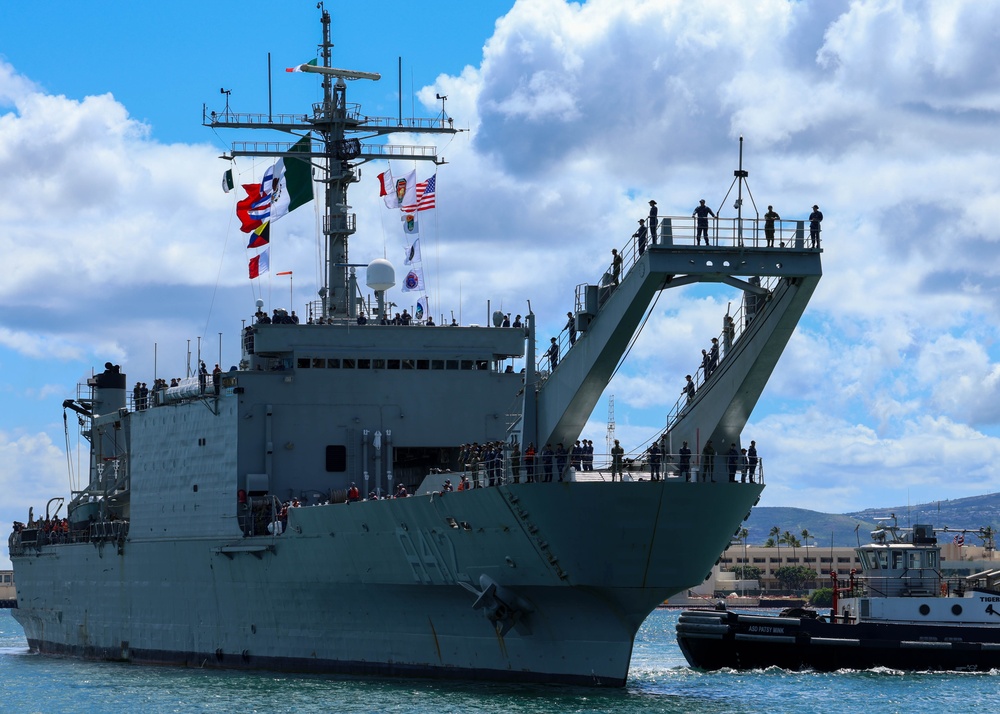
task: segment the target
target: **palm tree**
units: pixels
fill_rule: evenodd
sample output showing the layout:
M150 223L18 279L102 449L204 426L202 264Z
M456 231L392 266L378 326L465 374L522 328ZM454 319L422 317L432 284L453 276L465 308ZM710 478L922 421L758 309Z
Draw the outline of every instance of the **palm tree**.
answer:
M774 544L778 549L778 563L780 567L780 546L782 542L781 535L781 530L779 526L773 526L769 533L770 538L773 540Z
M737 538L743 546L744 556L742 566L740 569L740 578L741 582L746 581L747 569L748 565L747 560L747 539L749 532L747 527L741 527L736 535ZM743 590L743 595L745 595L745 584Z
M787 545L793 549L793 559L796 558L795 548L801 545L801 544L791 532L786 530L780 537L783 542Z
M816 539L807 529L803 529L801 533L802 539L806 546L808 546L808 540L811 538Z

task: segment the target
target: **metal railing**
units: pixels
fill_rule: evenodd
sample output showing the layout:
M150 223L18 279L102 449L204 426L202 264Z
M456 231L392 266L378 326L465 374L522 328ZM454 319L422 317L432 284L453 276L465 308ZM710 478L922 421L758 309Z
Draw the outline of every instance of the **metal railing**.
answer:
M696 242L697 219L688 217L663 217L660 222L655 244L648 235L641 246L635 233L617 249L622 261L619 282L624 281L646 250L669 247L673 249L710 250L715 248L744 249L772 249L767 244L764 219L710 219L708 230L710 244L698 246ZM815 250L809 239L807 221L799 220L774 221L774 250ZM614 290L613 264L610 262L596 283L599 287L598 312ZM548 352L551 342L536 350L538 372L544 379L552 370ZM571 346L567 326L556 335L559 362L565 356ZM741 306L738 316L734 316L738 335L747 323L746 314ZM761 286L772 291L780 279L769 278ZM578 308L581 303L580 292L585 285L576 287L573 306Z
M455 488L462 476L468 476L471 488L487 487L514 483L555 482L560 480L589 481L612 481L612 476L625 475L628 481L669 479L696 482L724 481L728 479L729 465L727 454L716 454L712 460L713 474L706 473L706 459L700 454L690 454L686 468L679 453L661 454L658 464L647 453L640 451L623 454L620 469L612 469L612 455L597 453L575 457L571 454L547 456L538 451L534 458L506 456L498 462L494 460L472 461L463 464L464 471L456 473ZM764 460L758 459L751 473L749 461L738 460L734 471L735 481L764 483Z
M79 543L99 543L111 541L123 542L129 535L129 520L102 520L64 530L60 521L51 523L47 529L43 524L37 524L30 527L19 524L11 534L8 541L11 556L25 555L29 548L37 550L44 546Z

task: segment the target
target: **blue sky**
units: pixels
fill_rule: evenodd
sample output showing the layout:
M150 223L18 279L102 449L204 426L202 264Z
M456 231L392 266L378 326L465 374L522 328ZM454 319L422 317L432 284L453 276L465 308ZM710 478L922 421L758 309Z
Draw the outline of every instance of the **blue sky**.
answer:
M1000 100L996 47L1000 5L937 1L822 2L691 0L490 1L435 4L333 2L334 65L383 73L382 82L352 82L348 96L372 116L397 114L397 57L403 56L404 115L436 116L438 93L448 95L447 111L466 132L442 143L434 240L422 246L435 314L457 312L466 323L486 321L486 304L523 313L530 298L546 335L560 329L577 283L598 280L612 246L622 244L654 196L662 215L688 215L701 196L718 206L731 182L741 133L753 197L788 218L803 218L815 202L825 211L824 278L743 437L757 441L769 475L763 505L790 505L834 512L980 494L995 490L1000 416L996 213L1000 205L995 129ZM224 367L237 361L236 334L259 292L245 278L247 251L219 181L226 164L217 158L236 135L218 135L201 126L202 105L221 110L227 88L234 111L267 110L267 52L272 52L273 110L303 112L319 96L316 78L283 70L315 56L320 30L315 2L179 2L167 4L92 2L17 3L6 8L0 31L0 172L12 178L0 244L7 268L0 292L0 519L12 520L68 489L61 403L82 379L109 360L122 363L131 380L184 374L188 342L216 362L221 334ZM702 347L718 332L733 291L692 286L665 295L605 396L615 394L617 437L639 444L660 429ZM288 217L272 241L272 271L294 270L295 308L317 290L313 212L304 208ZM384 167L371 163L351 197L361 227L351 253L361 261L400 251L398 230L380 209L373 180ZM259 284L270 307L287 305L289 283L272 275ZM601 400L583 436L604 443L608 402ZM244 160L236 164L243 180L259 179L264 164ZM72 420L71 462L78 459Z

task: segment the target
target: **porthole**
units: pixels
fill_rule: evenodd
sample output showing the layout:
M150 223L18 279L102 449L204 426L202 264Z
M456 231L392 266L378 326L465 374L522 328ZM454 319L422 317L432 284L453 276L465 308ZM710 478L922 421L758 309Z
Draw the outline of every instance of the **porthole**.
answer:
M930 606L925 603L920 606L919 609L920 614L925 616L929 614L930 612Z
M962 615L963 610L962 606L959 604L954 604L951 609L952 613L956 616Z

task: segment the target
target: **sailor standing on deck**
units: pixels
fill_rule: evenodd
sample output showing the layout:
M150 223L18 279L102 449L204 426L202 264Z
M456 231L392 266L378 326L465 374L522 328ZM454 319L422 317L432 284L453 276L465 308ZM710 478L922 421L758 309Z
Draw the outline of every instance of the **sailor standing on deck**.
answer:
M774 234L775 228L774 224L775 220L780 220L780 215L773 210L773 206L769 205L768 210L764 215L765 223L764 229L767 247L774 247Z
M679 474L684 478L686 482L690 482L691 478L690 475L691 451L688 446L688 442L684 441L679 453Z
M821 226L820 225L823 219L823 214L819 209L818 205L813 205L813 210L809 217L810 225L810 232L811 248L819 248L819 242Z
M611 460L612 482L616 481L615 477L617 473L618 479L622 479L622 466L624 453L624 449L620 445L619 439L615 439L614 444L611 450Z
M568 321L566 325L566 329L568 333L569 342L571 347L575 344L577 333L575 317L572 312L567 312Z
M736 482L736 473L738 469L739 456L739 452L737 451L735 443L733 442L727 454L727 465L729 478L729 482Z
M657 204L655 200L650 200L649 203L648 229L650 235L651 245L657 245L658 214Z
M657 481L660 480L661 451L657 443L654 441L648 449L650 468L651 480Z
M686 383L682 391L686 395L687 399L687 404L689 404L693 401L696 392L694 383L691 375L686 375Z
M701 198L699 206L692 212L692 217L697 216L696 245L700 245L700 238L704 236L706 246L710 245L708 234L708 216L716 217L711 208L705 205L705 200Z
M701 481L707 481L710 479L714 484L714 462L715 450L711 440L708 440L705 445L702 451Z
M529 443L524 453L524 458L526 474L526 480L529 484L535 481L535 464L536 450L532 441Z
M547 443L542 452L541 458L544 476L543 477L543 482L552 482L552 466L554 453L550 443Z
M568 453L562 442L558 442L555 454L556 471L558 476L558 481L561 482L564 480L564 474L566 467Z
M559 348L555 336L550 339L550 346L547 352L550 364L550 372L554 372L558 364L559 358Z
M638 250L638 255L642 256L645 252L647 240L647 228L645 224L645 219L639 219L639 227L632 237L637 240Z

